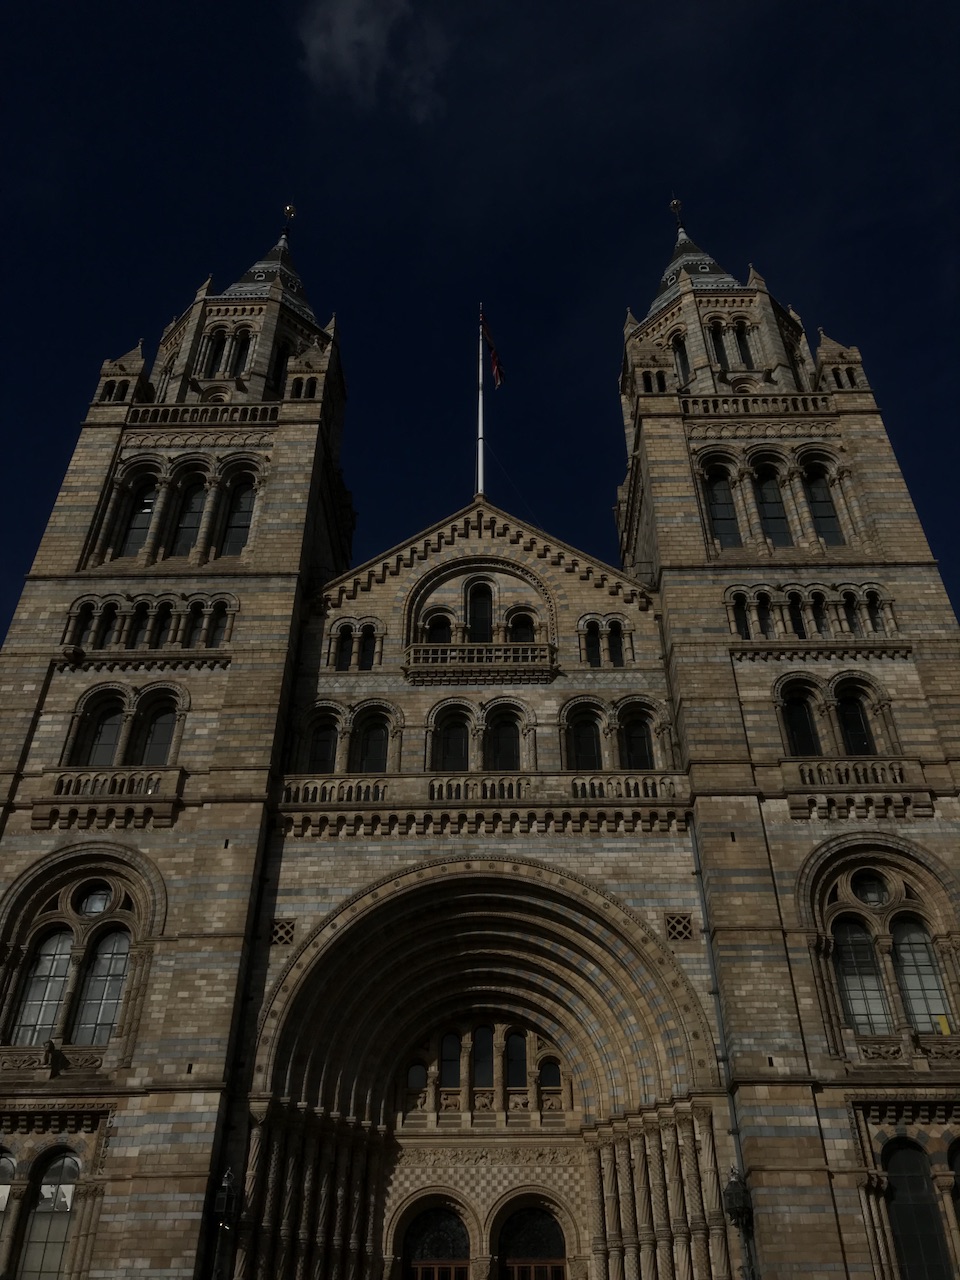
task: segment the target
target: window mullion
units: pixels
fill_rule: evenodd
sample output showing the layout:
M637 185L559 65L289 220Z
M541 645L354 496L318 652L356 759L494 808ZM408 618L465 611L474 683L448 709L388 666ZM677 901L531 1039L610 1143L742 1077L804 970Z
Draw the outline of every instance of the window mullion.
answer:
M84 951L82 947L73 947L70 953L67 980L62 995L57 1018L51 1036L54 1041L66 1042L77 991L82 969Z
M899 1033L910 1032L911 1022L906 1012L893 956L893 942L891 934L877 936L875 944L879 955L886 992L892 1010L894 1027Z

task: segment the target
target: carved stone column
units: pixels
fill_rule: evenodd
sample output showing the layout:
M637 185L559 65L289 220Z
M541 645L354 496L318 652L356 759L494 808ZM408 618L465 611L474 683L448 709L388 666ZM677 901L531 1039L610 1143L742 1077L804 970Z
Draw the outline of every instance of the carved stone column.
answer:
M640 1273L644 1280L655 1274L656 1258L656 1238L654 1228L645 1143L642 1131L631 1130L630 1142L634 1183L634 1198L637 1220L640 1251Z
M738 473L736 482L747 517L749 533L749 540L761 548L767 549L767 541L762 529L759 510L754 485L754 477L752 471L745 468Z
M797 469L793 469L787 474L794 507L797 513L800 526L803 532L802 543L816 547L819 543L809 506L801 472Z
M349 1180L352 1153L351 1134L342 1131L339 1137L335 1181L332 1194L333 1206L333 1223L330 1242L330 1259L328 1272L330 1280L341 1280L344 1274L343 1260L349 1191Z
M883 977L895 1027L898 1032L905 1034L911 1031L912 1025L906 1011L900 990L892 955L893 944L891 935L879 935L874 942L880 957Z
M954 1196L956 1185L955 1175L951 1172L933 1174L933 1183L938 1193L945 1234L955 1274L960 1276L960 1225L958 1225L956 1202Z
M154 562L157 547L166 519L166 513L172 488L170 481L161 477L158 481L158 492L146 538L137 558L142 563L150 564Z
M380 1191L380 1176L383 1130L368 1144L367 1161L366 1214L366 1231L362 1272L363 1280L374 1280L377 1250L376 1235L377 1213Z
M673 1249L673 1238L669 1219L660 1128L658 1121L654 1118L644 1119L644 1131L646 1143L656 1246L658 1280L675 1280Z
M697 1277L706 1277L710 1275L710 1256L708 1232L696 1148L696 1139L693 1117L690 1112L682 1111L677 1115L677 1126L681 1140L680 1151L680 1160L688 1223L691 1234L694 1272Z
M615 1144L617 1182L620 1201L620 1217L625 1280L639 1280L638 1237L634 1189L629 1141L627 1135L618 1135Z
M263 1207L260 1217L256 1256L255 1280L274 1280L277 1221L281 1195L283 1191L281 1173L283 1167L284 1127L282 1118L276 1117L270 1125L267 1141L268 1152L266 1170L266 1185L264 1190Z
M889 1227L889 1221L884 1200L887 1179L885 1174L878 1170L866 1170L858 1180L864 1225L875 1274L884 1278L897 1276L900 1270Z
M661 1133L666 1155L666 1177L669 1208L675 1248L676 1280L693 1280L689 1224L687 1220L686 1208L680 1163L677 1129L673 1120L665 1117L661 1121Z
M191 561L203 565L209 557L209 553L214 520L219 504L219 498L222 486L219 478L213 477L206 481L204 505L195 545L192 549L190 557Z
M312 1280L322 1280L326 1275L326 1256L331 1224L333 1194L332 1183L337 1149L336 1132L332 1129L321 1136L314 1234L314 1246L312 1272Z
M96 567L103 563L108 547L108 541L113 539L120 501L124 491L123 487L115 480L112 484L107 506L94 548L89 560L89 567ZM111 544L110 551L114 550Z
M10 1187L6 1208L0 1220L0 1276L5 1280L11 1273L11 1255L14 1242L22 1233L20 1220L23 1213L23 1208L28 1190L28 1183L24 1181L14 1181Z
M705 1214L709 1232L714 1280L730 1280L730 1262L726 1219L724 1213L713 1131L713 1113L709 1107L694 1107L694 1116L700 1139L700 1165Z
M604 1227L609 1260L608 1280L624 1280L623 1244L621 1226L615 1154L612 1142L604 1140L600 1148Z
M239 1233L239 1240L234 1270L235 1280L248 1280L253 1275L256 1243L256 1225L263 1184L262 1169L264 1155L265 1123L268 1112L267 1104L251 1109L250 1118L251 1123Z
M600 1150L598 1146L593 1146L588 1149L589 1171L589 1186L592 1233L592 1251L594 1266L594 1280L608 1280L608 1276L604 1206L604 1192Z
M294 1255L296 1230L303 1178L302 1155L304 1135L302 1117L298 1114L291 1117L283 1166L284 1170L277 1246L275 1252L276 1280L286 1280L291 1268Z
M301 1119L305 1129L305 1139L303 1153L303 1184L299 1218L297 1226L295 1280L308 1280L309 1274L308 1269L311 1244L311 1226L315 1216L314 1204L317 1184L319 1135L314 1117L304 1111Z

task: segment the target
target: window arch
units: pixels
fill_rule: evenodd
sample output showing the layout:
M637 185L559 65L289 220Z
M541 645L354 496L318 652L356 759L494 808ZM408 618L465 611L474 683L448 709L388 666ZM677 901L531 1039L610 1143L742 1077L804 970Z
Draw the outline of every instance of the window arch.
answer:
M64 1273L65 1256L73 1222L74 1195L80 1172L79 1160L70 1152L57 1156L31 1179L29 1206L16 1273L17 1280L59 1280Z
M789 547L793 542L782 497L779 477L774 468L767 466L759 470L755 479L755 488L761 527L764 534L774 547Z
M491 718L484 735L484 767L489 770L498 771L518 771L521 766L520 737L520 727L518 713L509 709L503 709L496 712Z
M231 374L235 377L241 376L245 372L249 354L252 336L250 330L242 329L236 333L231 363Z
M738 592L733 598L733 612L734 624L737 633L741 639L747 640L751 638L750 625L746 595Z
M453 1209L438 1206L425 1209L414 1218L404 1233L403 1252L405 1280L433 1280L437 1276L443 1280L468 1280L470 1251L469 1237L461 1217Z
M70 765L98 768L112 766L115 762L126 710L123 700L117 695L112 695L89 704L82 714L70 756Z
M353 628L348 624L342 624L338 630L336 642L334 663L336 671L349 671L351 666L353 646Z
M617 621L612 621L609 626L608 633L608 641L611 665L615 667L624 667L624 639L622 625Z
M595 771L603 768L600 729L597 711L587 707L576 708L568 719L567 732L567 744L568 768L578 771Z
M368 671L373 669L376 652L376 636L374 626L366 625L361 628L360 636L358 668L362 671Z
M178 509L169 553L169 557L183 557L189 555L197 543L206 497L206 487L202 481L196 480L189 483L183 490Z
M105 1045L109 1040L119 1019L130 954L130 937L126 931L114 929L100 937L87 964L80 1000L72 1026L71 1043L78 1045Z
M601 667L601 652L600 629L599 622L591 621L586 624L584 644L586 661L590 667Z
M803 482L809 508L815 531L827 546L841 545L845 542L831 492L830 484L825 469L821 466L815 465L805 468Z
M150 614L149 607L145 604L140 604L135 607L127 634L126 647L130 649L135 649L145 644L150 624Z
M450 617L444 614L437 614L429 617L426 628L426 643L433 645L448 645L452 643L452 626Z
M159 493L159 488L155 477L143 481L134 489L128 516L118 554L119 559L135 556L145 545L152 521Z
M493 596L489 584L481 582L472 585L469 590L467 615L468 625L468 639L470 643L491 643L493 638Z
M713 469L708 473L704 483L710 528L713 536L721 548L728 547L740 547L742 544L729 476L722 469Z
M788 755L798 757L812 757L821 755L821 746L817 730L813 704L814 693L810 688L802 685L795 685L787 688L784 692L782 712Z
M226 334L224 330L218 329L211 334L204 372L205 378L213 378L220 371L226 344Z
M725 344L723 324L718 320L711 323L709 331L715 359L721 370L728 371L729 365Z
M169 697L157 699L151 698L145 705L138 707L134 720L125 762L132 765L164 768L170 761L177 720L177 709Z
M533 618L529 613L522 612L513 615L510 620L508 633L510 642L516 644L532 644L535 640L535 626Z
M226 603L219 601L213 605L210 615L210 624L207 639L207 648L218 648L225 642L229 623L229 613Z
M223 557L240 555L246 546L249 538L255 502L255 485L251 479L242 479L234 484L230 492L226 518L218 554Z
M690 365L685 340L682 334L677 333L672 339L670 344L674 357L677 376L681 387L685 386L690 380Z
M169 643L173 629L174 618L172 605L168 603L163 603L157 608L153 621L153 625L150 636L150 648L155 649L161 649Z
M371 773L386 772L390 729L387 717L382 711L369 711L360 716L352 729L350 747L350 768L352 772Z
M470 728L466 712L458 709L450 709L439 718L433 733L432 768L438 771L466 771L470 768L469 751Z
M10 1039L14 1045L30 1045L45 1044L56 1032L67 985L73 937L71 929L61 928L48 934L38 942L32 956L18 1000L16 1013Z
M620 743L621 767L626 770L651 770L655 768L652 736L649 716L638 709L627 710L621 722L620 729Z
M859 1034L885 1034L891 1030L889 1010L878 958L870 932L860 920L845 917L833 925L834 963L837 982L843 1008L847 1020Z
M837 688L836 713L843 751L850 756L876 755L876 746L867 711L864 691L852 682L844 682Z
M742 320L735 323L734 331L740 363L748 370L752 370L754 366L752 354L750 347L748 331L746 323Z
M890 1226L894 1241L902 1280L950 1280L954 1273L943 1228L943 1221L931 1174L929 1158L922 1149L911 1142L896 1140L885 1148L883 1158L888 1180L886 1194Z
M555 1216L544 1207L537 1205L529 1205L515 1210L504 1222L500 1230L497 1248L505 1280L528 1280L532 1275L538 1280L563 1280L566 1272L565 1264L566 1248L563 1232Z
M313 773L330 774L335 772L339 730L336 718L330 714L319 717L310 732L306 765L308 771Z

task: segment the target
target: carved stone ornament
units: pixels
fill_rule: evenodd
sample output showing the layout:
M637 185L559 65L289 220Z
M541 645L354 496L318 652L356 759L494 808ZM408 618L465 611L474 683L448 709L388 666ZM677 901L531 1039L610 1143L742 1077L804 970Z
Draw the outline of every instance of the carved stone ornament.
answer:
M453 1148L442 1146L430 1147L405 1147L401 1151L397 1162L402 1166L439 1167L474 1166L578 1166L581 1162L581 1153L574 1149L550 1147L513 1147Z

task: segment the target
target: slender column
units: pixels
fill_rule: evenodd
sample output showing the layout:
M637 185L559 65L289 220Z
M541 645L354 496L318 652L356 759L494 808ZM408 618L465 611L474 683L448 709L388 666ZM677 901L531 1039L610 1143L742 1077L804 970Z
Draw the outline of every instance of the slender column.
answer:
M343 1132L339 1141L335 1183L333 1191L333 1228L331 1234L329 1276L330 1280L339 1280L343 1274L343 1252L351 1156L351 1135Z
M362 638L359 632L354 632L352 636L350 667L351 672L359 670L359 662Z
M956 944L950 937L938 937L933 939L933 945L938 958L941 972L945 981L949 997L949 1005L952 1015L952 1030L956 1030L956 1020L960 1013L960 985L958 981Z
M624 1280L624 1261L615 1154L612 1142L604 1141L600 1148L603 1203L603 1216L609 1261L609 1280Z
M661 1122L661 1132L666 1154L666 1173L668 1200L674 1240L674 1248L677 1280L692 1280L692 1262L690 1244L690 1229L687 1220L683 1185L682 1180L676 1127L672 1119L664 1118Z
M900 989L892 956L893 943L891 935L881 935L876 938L876 946L879 954L895 1028L899 1033L909 1032L912 1025L907 1015Z
M659 1124L655 1118L644 1120L644 1128L648 1157L648 1164L656 1246L658 1280L675 1280L672 1233L669 1220L661 1138Z
M844 1016L838 1000L832 970L833 937L828 935L816 935L808 940L812 967L819 977L818 987L822 990L824 1002L824 1021L831 1050L835 1054L844 1052L838 1029L844 1022Z
M460 1108L463 1121L467 1122L471 1108L471 1080L472 1032L466 1031L461 1039L460 1058Z
M311 1223L314 1219L314 1202L317 1183L318 1157L318 1133L314 1118L304 1113L303 1121L306 1131L303 1156L303 1188L300 1203L300 1212L297 1227L296 1247L295 1280L308 1280L308 1270L311 1239Z
M684 1110L677 1115L677 1126L681 1140L680 1159L683 1185L692 1243L694 1273L698 1277L710 1277L710 1258L709 1241L696 1148L696 1141L693 1116Z
M262 1187L261 1171L264 1148L266 1109L258 1109L250 1114L251 1126L248 1150L238 1248L234 1273L237 1280L248 1280L253 1272L255 1249L255 1228Z
M376 1212L378 1200L381 1158L381 1134L368 1149L367 1163L368 1167L366 1201L366 1232L362 1273L364 1280L375 1280L376 1246Z
M303 1175L302 1167L303 1131L302 1117L297 1116L290 1127L284 1161L284 1178L278 1243L275 1252L275 1280L286 1280L293 1260L295 1233Z
M592 1234L593 1276L594 1280L608 1280L608 1262L604 1215L604 1192L600 1148L593 1145L588 1151L589 1169L589 1181Z
M269 1140L269 1150L263 1211L261 1215L255 1272L256 1280L274 1280L274 1260L276 1223L281 1191L281 1176L284 1132L282 1121L277 1118L270 1127Z
M900 1271L889 1225L889 1220L884 1201L888 1175L878 1170L869 1170L861 1183L861 1202L867 1207L864 1216L871 1253L878 1261L877 1274L885 1278L898 1276Z
M378 667L382 665L383 644L383 635L379 633L375 636L374 666Z
M167 508L173 487L167 478L158 478L158 492L147 535L144 544L137 557L139 561L149 564L154 562L157 547L165 521Z
M79 983L83 959L83 949L74 947L71 951L67 979L59 1007L51 1038L62 1043L66 1037L69 1023L72 1018L76 992Z
M743 486L739 477L730 477L730 487L738 524L743 542L749 545L755 541L754 525L750 518L743 491Z
M796 493L790 474L782 474L777 477L789 531L793 542L798 545L805 545L807 541L806 532L800 515Z
M850 469L845 467L838 470L834 486L845 514L847 523L856 538L862 540L865 535L865 528L861 508L853 486L849 483L850 475Z
M601 654L601 666L606 668L611 666L610 644L609 632L605 629L600 632Z
M818 537L814 526L804 485L802 473L797 469L792 469L788 474L788 478L794 507L797 513L800 525L803 532L803 543L814 546L818 546Z
M326 1255L332 1209L333 1192L332 1183L337 1144L335 1131L322 1136L318 1180L312 1273L312 1280L323 1280L326 1275Z
M18 1181L11 1184L5 1211L0 1219L0 1276L5 1280L10 1275L12 1247L15 1241L22 1233L20 1223L23 1207L28 1190L28 1182Z
M726 1221L723 1206L713 1132L713 1114L709 1107L693 1109L700 1138L700 1163L704 1204L710 1239L713 1271L709 1273L715 1280L730 1280L730 1263Z
M352 1175L348 1208L348 1243L346 1273L347 1280L360 1280L360 1266L364 1203L364 1187L367 1161L366 1134L359 1134L355 1141Z
M494 1033L493 1108L502 1124L506 1109L506 1100L503 1057L505 1048L505 1042L502 1030L497 1028Z
M107 549L108 540L113 536L119 503L124 490L120 482L114 481L111 488L106 510L89 563L91 567L95 567L103 563Z
M211 477L206 481L204 505L195 545L191 552L190 559L201 565L208 560L214 520L219 504L219 497L222 486L220 480L216 477Z
M231 331L227 336L225 343L219 372L225 373L230 370L236 338L235 332Z
M944 1230L950 1252L955 1274L960 1275L960 1230L958 1226L956 1205L954 1194L956 1184L953 1172L933 1174L933 1182L939 1196L939 1201L943 1219Z
M620 1199L620 1216L625 1280L639 1280L638 1238L635 1201L629 1140L626 1135L620 1135L615 1142L617 1182Z
M766 538L763 532L759 509L757 502L753 474L749 469L743 469L738 475L737 480L748 519L752 540L766 547Z
M653 1229L653 1207L650 1201L650 1179L647 1169L647 1150L643 1140L643 1131L630 1130L630 1153L632 1157L634 1201L637 1213L637 1233L640 1243L640 1273L645 1279L656 1274L657 1258L657 1238Z

